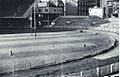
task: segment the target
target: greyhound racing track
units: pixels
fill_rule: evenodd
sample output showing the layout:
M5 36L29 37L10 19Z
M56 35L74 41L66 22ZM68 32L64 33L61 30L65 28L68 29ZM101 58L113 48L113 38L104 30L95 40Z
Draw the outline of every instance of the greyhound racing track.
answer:
M37 37L36 38L30 34L14 34L4 35L0 35L0 73L9 72L11 72L12 68L12 59L10 55L10 51L13 51L14 55L14 63L15 71L29 69L29 68L33 68L37 66L41 66L43 62L45 64L54 63L60 63L61 61L65 62L67 60L75 58L81 58L88 55L96 54L102 52L102 50L109 48L114 45L114 39L110 36L106 36L106 35L101 33L95 34L93 32L89 32L85 31L81 32L78 30L76 31L57 32L41 33L37 33ZM28 72L26 72L23 74L22 74L18 72L18 76L14 76L17 77L26 77L28 74L29 76ZM10 75L6 76L4 77L10 77ZM2 77L2 74L0 74L1 75L0 77Z

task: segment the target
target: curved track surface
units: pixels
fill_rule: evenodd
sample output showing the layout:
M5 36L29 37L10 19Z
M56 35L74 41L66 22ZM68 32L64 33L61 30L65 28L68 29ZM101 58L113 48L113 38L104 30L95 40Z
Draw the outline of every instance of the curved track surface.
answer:
M1 73L6 72L10 72L12 68L12 59L9 54L10 54L10 50L11 52L12 50L15 55L13 61L14 59L15 70L17 70L28 69L30 66L31 64L31 67L35 67L41 64L41 61L47 60L49 64L49 61L54 59L59 61L60 59L59 59L61 55L62 52L62 57L66 57L61 59L72 58L75 56L77 56L82 57L82 56L94 53L99 50L109 47L114 42L113 39L112 40L110 36L107 36L101 33L98 33L96 36L93 32L89 32L85 31L81 33L82 32L76 31L67 31L65 32L57 32L47 33L38 33L36 39L35 37L30 35L31 34L18 34L0 35L0 61L1 59L0 66L0 71ZM24 77L23 75L22 77ZM108 42L109 41L111 42Z

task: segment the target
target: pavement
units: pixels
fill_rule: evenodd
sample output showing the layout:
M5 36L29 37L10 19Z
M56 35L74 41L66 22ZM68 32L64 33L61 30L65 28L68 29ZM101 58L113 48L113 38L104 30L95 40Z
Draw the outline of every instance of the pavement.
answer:
M101 26L95 27L95 30L100 30L108 32L119 33L119 18L110 18L108 19L109 23L103 24L99 25Z

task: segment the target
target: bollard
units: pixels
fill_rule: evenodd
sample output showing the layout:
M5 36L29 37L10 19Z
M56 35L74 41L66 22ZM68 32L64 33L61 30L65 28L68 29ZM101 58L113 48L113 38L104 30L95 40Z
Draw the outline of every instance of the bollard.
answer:
M86 44L84 44L84 47L86 47Z
M83 71L81 71L80 74L81 77L83 76Z
M74 59L76 59L76 55L74 55Z
M31 70L31 62L29 60L29 66Z
M56 61L57 61L56 58L54 58L55 62L55 64L57 64Z
M44 67L44 61L43 59L42 64Z
M64 58L65 62L67 59L65 55Z
M80 33L83 33L83 30L80 30Z
M97 76L99 76L100 68L98 67L96 68L97 72Z
M111 70L111 74L113 71L113 65L115 64L111 64L111 68L110 66Z

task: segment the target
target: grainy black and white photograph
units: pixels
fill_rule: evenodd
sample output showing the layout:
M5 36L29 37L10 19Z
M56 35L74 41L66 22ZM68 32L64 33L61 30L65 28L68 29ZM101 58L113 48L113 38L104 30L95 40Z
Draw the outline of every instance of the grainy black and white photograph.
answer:
M0 0L0 77L119 77L119 0Z

